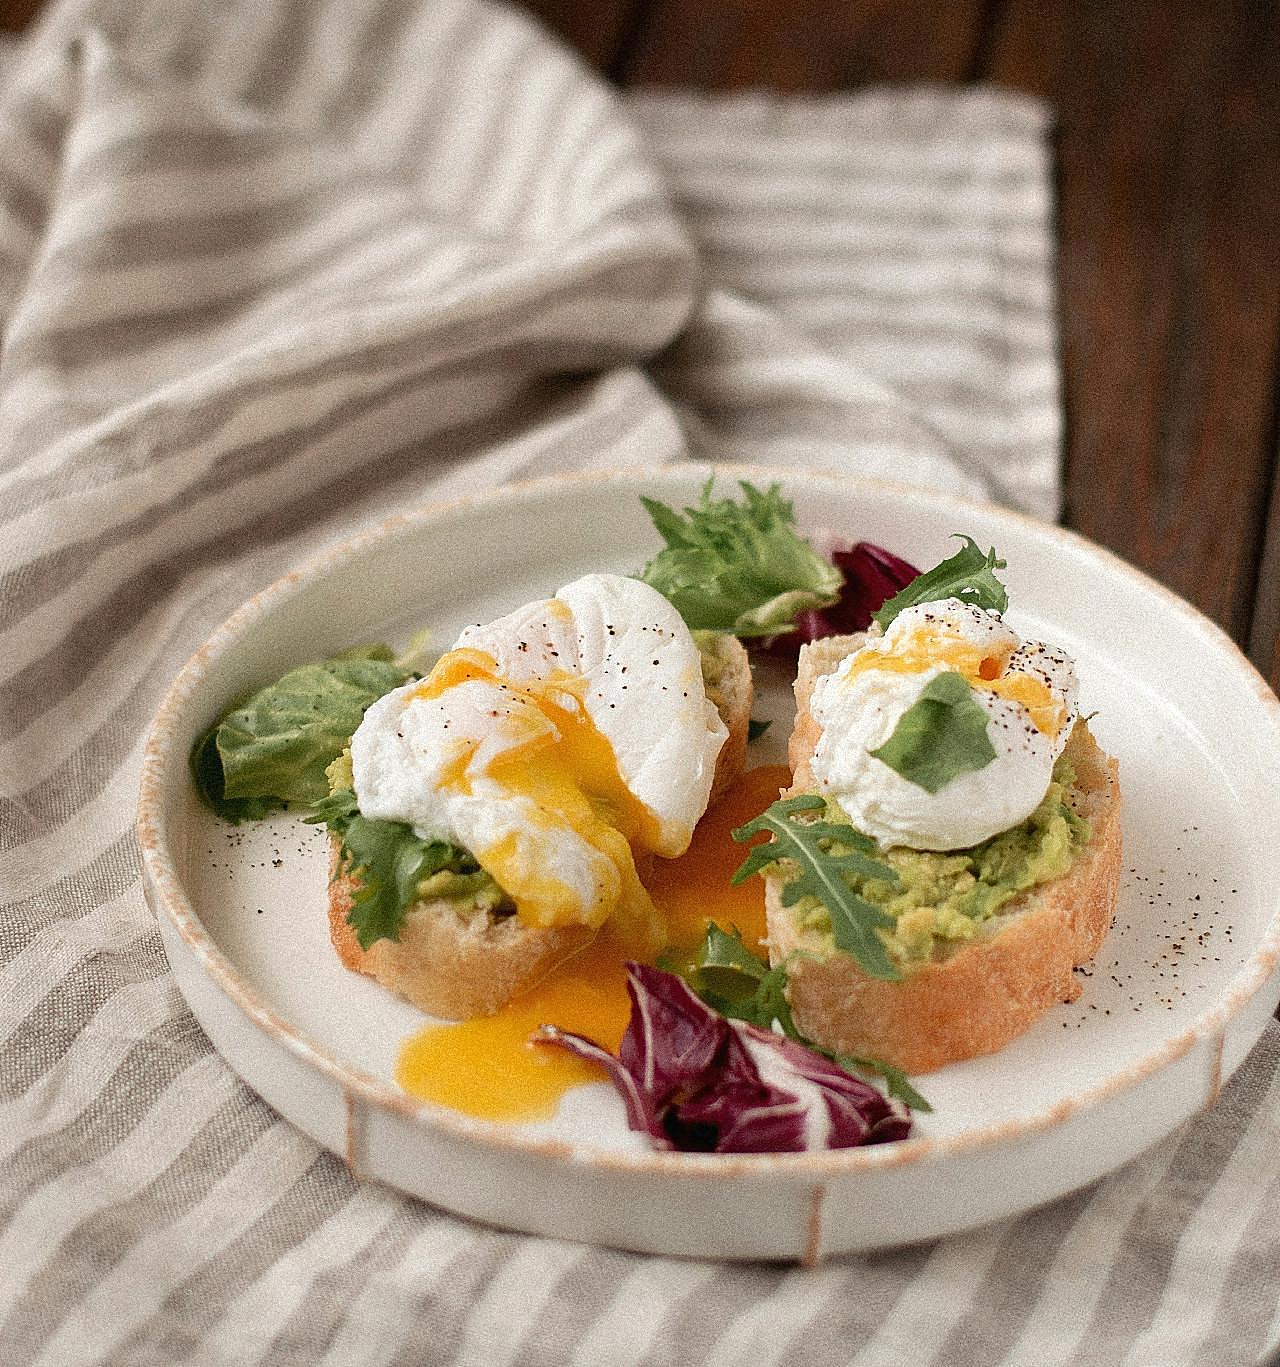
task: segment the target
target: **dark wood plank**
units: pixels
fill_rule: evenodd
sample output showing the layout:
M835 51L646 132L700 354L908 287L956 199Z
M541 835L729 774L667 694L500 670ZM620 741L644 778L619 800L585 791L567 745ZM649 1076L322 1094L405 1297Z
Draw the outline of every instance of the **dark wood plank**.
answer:
M0 32L11 33L19 33L26 29L39 11L44 7L45 0L0 0Z
M1275 453L1272 425L1276 349L1280 323L1280 13L1269 3L1207 5L1191 2L1045 6L1041 0L1013 0L1005 7L984 76L1050 98L1059 115L1061 291L1068 428L1067 520L1187 596L1242 641L1249 633L1265 507Z
M967 77L981 47L987 6L980 0L953 0L941 5L918 0L793 0L782 5L766 0L655 0L647 6L647 23L624 75L627 80L715 89L765 88L785 92L834 90L876 81L961 80Z
M644 0L593 0L585 5L579 0L522 0L522 7L536 14L550 29L578 51L589 63L612 75L621 54L628 50L634 34L636 22L643 22Z
M1061 224L1060 276L1068 431L1066 520L1184 593L1241 640L1248 638L1274 450L1271 434L1274 355L1280 331L1280 134L1280 38L1276 7L1262 1L1215 6L1147 0L1132 4L1045 4L1040 0L936 6L806 0L782 8L747 0L655 0L626 75L637 80L715 88L832 89L876 81L989 79L1046 97L1058 110Z
M1280 442L1276 448L1276 463L1267 523L1255 597L1254 612L1248 645L1250 657L1267 678L1273 689L1280 693ZM1276 384L1280 391L1280 374Z

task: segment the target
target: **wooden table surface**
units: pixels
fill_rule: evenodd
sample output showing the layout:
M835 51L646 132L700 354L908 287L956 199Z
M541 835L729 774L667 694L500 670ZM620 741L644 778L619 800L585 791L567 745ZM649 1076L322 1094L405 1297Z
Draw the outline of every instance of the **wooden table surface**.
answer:
M526 0L531 8L613 81L719 89L768 88L785 92L840 90L887 82L992 82L1043 97L1056 113L1061 329L1066 375L1066 523L1121 554L1191 600L1239 641L1275 688L1280 683L1280 5L1264 0L809 0ZM0 0L0 29L20 30L40 6L40 0Z

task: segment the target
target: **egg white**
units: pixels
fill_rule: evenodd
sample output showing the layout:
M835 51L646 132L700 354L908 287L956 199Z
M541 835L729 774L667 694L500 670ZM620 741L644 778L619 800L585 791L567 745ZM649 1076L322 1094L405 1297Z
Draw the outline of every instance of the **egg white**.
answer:
M486 852L501 850L501 877L495 855L494 877L531 890L519 913L534 924L601 923L623 899L639 897L630 855L600 826L609 824L592 773L575 774L572 782L546 783L547 755L559 738L556 716L585 714L585 729L604 740L621 781L647 818L631 832L633 845L668 858L683 852L707 804L715 763L728 732L704 690L699 651L682 619L666 599L640 580L594 573L565 586L553 599L530 603L493 622L464 629L446 661L460 650L485 663L484 677L462 678L434 696L417 681L396 689L369 708L351 743L354 784L360 811L368 817L406 822L423 839L445 839L471 851L486 868Z
M1043 798L1076 716L1078 687L1073 665L1066 653L1040 642L1023 642L997 615L954 599L905 609L882 637L873 638L815 684L810 706L822 732L810 764L821 793L837 802L856 828L873 837L883 847L899 845L922 850L950 850L970 847L1025 820ZM958 775L933 794L902 776L871 753L885 743L931 679L950 668L945 652L957 645L1003 661L1004 675L1024 674L1041 682L1063 710L1063 720L1054 736L1037 727L1023 704L977 686L972 698L987 714L987 734L997 757L981 769ZM909 673L892 669L892 658L910 652L929 658L929 643L933 641L937 660Z

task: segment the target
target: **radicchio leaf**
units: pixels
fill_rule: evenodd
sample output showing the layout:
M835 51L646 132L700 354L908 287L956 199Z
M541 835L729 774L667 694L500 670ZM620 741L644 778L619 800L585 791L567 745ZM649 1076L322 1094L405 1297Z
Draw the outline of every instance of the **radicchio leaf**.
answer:
M536 1037L540 1042L556 1044L605 1067L624 1100L630 1129L648 1133L661 1148L673 1147L661 1121L674 1096L710 1070L723 1046L725 1022L678 977L639 963L627 963L628 989L632 1005L630 1020L616 1057L589 1039L543 1024Z
M920 574L915 567L874 543L862 541L850 547L831 551L828 558L842 572L844 581L837 602L828 608L801 612L796 617L794 630L769 639L768 650L784 658L794 659L802 644L827 636L848 634L868 629L873 613Z
M603 1066L625 1102L628 1126L631 1130L648 1134L659 1148L673 1147L661 1124L659 1114L652 1104L649 1095L641 1090L633 1076L613 1054L593 1041L549 1024L542 1024L534 1036L535 1042L556 1045L586 1060Z
M723 1041L724 1021L701 1000L679 976L642 964L631 962L626 965L632 1008L630 1021L619 1048L619 1062L660 1108L693 1079L712 1068Z
M907 1109L883 1096L876 1088L801 1045L769 1031L738 1022L731 1023L725 1065L716 1083L679 1108L680 1122L717 1126L719 1152L787 1152L851 1147L905 1137L911 1127Z
M680 977L645 965L627 963L632 1015L617 1058L590 1040L544 1025L536 1037L602 1064L624 1099L630 1128L648 1134L659 1148L722 1152L791 1152L848 1147L904 1138L911 1126L908 1109L831 1061L793 1041L741 1021L727 1020L708 1008Z

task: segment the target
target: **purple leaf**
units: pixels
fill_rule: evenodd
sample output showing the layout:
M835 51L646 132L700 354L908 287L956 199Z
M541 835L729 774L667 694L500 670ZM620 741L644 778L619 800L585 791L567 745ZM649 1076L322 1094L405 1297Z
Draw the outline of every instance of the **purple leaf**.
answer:
M728 1032L728 1023L698 998L680 978L642 964L627 963L628 991L631 1001L631 1017L616 1057L592 1041L549 1025L542 1025L535 1037L539 1042L556 1044L605 1067L624 1100L630 1129L649 1134L661 1147L673 1147L661 1122L674 1095L697 1087L713 1065Z
M713 1086L679 1108L681 1121L718 1125L717 1150L721 1152L774 1152L841 1148L905 1136L911 1126L907 1109L883 1096L878 1090L827 1059L791 1040L740 1022L730 1022L732 1036L723 1070Z
M912 565L873 543L863 541L844 549L833 549L828 557L844 576L844 584L837 602L824 610L803 612L797 615L795 630L769 639L767 648L771 653L793 659L802 644L827 636L847 634L868 629L874 612L920 573Z
M662 1126L658 1112L651 1102L650 1095L640 1089L631 1073L606 1049L585 1037L562 1030L552 1024L542 1024L532 1038L535 1042L558 1046L582 1058L603 1066L625 1103L629 1128L636 1132L648 1133L658 1147L669 1148L673 1146Z
M625 1101L630 1128L648 1134L659 1147L722 1152L781 1152L848 1147L905 1137L911 1128L908 1109L829 1060L798 1043L742 1022L725 1020L705 1005L679 976L633 962L626 965L633 1012L617 1058L589 1040L543 1025L538 1039L558 1045L603 1065Z
M830 559L845 575L845 586L838 603L830 610L839 622L842 632L864 630L870 625L872 614L903 587L919 576L920 570L883 548L868 542L859 542L847 550L833 552Z
M728 1022L704 1003L680 977L637 962L626 964L632 1008L631 1017L619 1049L619 1062L659 1107L663 1106L678 1092L697 1085L713 1065L728 1033Z

